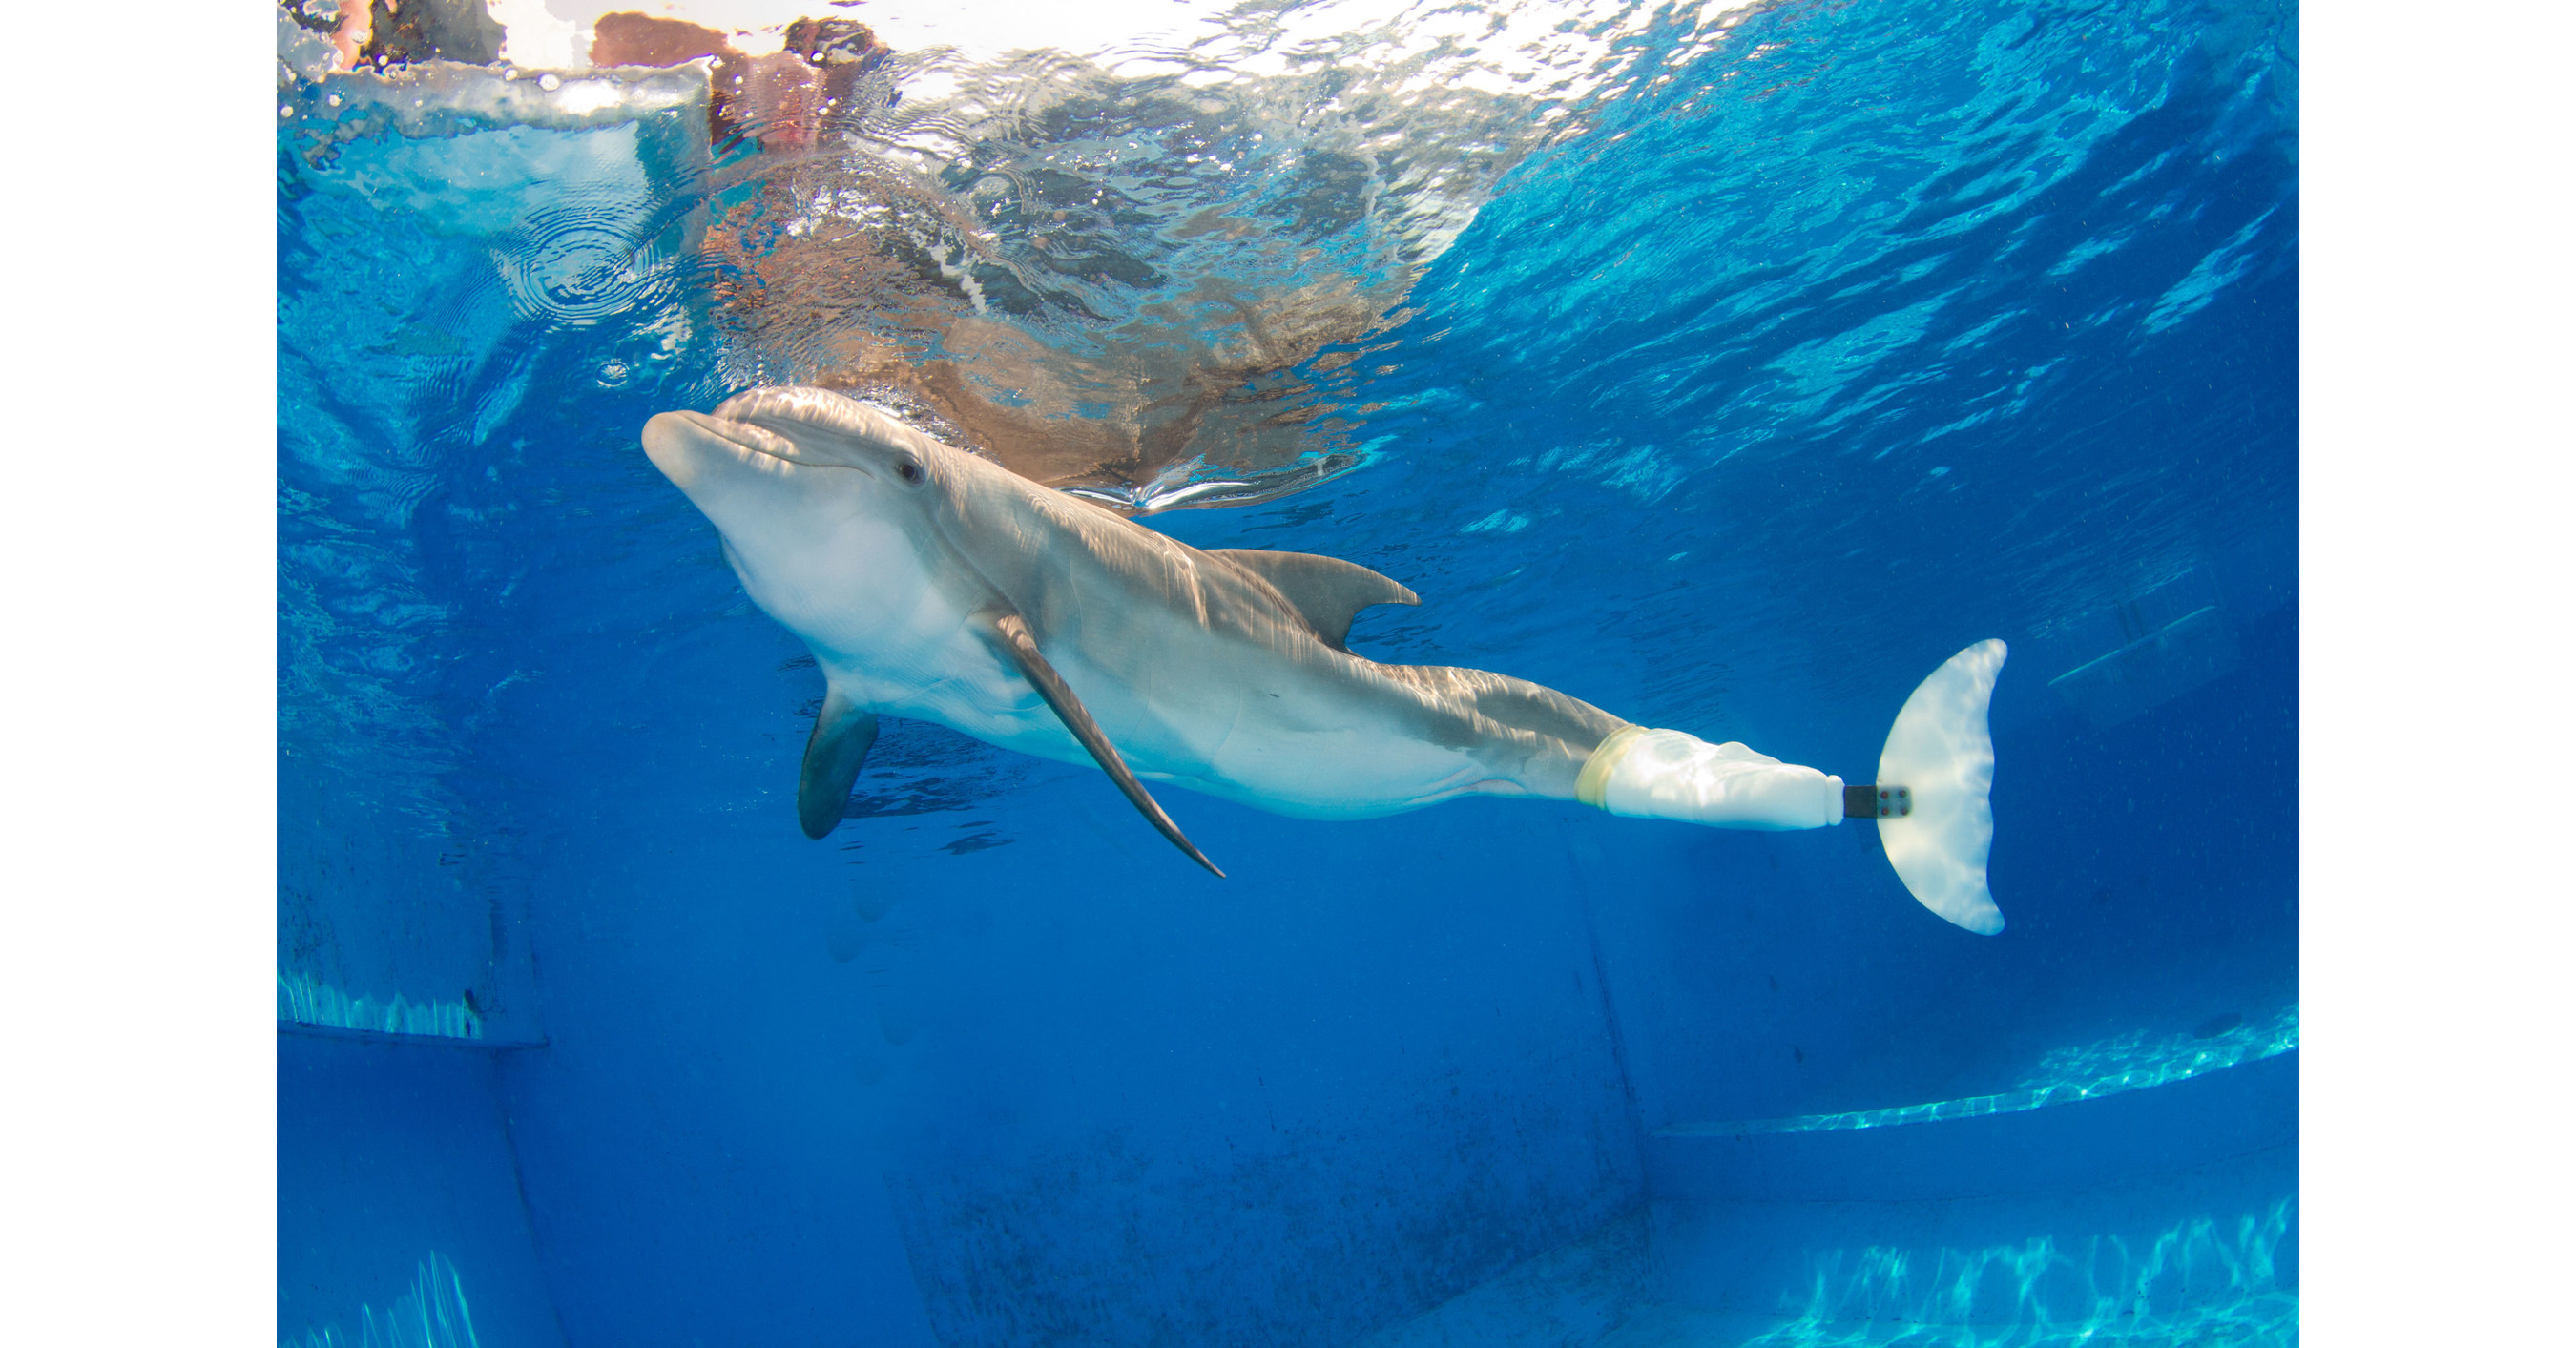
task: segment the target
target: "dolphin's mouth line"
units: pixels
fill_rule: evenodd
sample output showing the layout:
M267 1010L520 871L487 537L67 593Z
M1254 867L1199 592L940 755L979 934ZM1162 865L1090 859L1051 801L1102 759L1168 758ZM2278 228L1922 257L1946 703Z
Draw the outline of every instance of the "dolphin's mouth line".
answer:
M801 467L828 468L867 472L862 465L800 458L791 452L795 442L755 423L701 413L696 418L701 427L732 446ZM735 433L749 431L748 435Z

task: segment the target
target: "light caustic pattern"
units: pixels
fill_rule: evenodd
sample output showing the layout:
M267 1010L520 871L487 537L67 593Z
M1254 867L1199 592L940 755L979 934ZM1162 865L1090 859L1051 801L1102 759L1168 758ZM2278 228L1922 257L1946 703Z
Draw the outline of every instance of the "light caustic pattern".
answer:
M282 973L277 976L277 1018L283 1022L329 1028L388 1034L467 1039L483 1038L481 1018L461 1001L412 1001L397 993L389 998L353 997L301 973Z
M458 1272L446 1258L433 1250L419 1266L411 1288L381 1312L370 1305L360 1306L354 1335L335 1324L283 1342L280 1348L480 1348Z
M1366 1348L1427 1348L1435 1344L1541 1341L1525 1333L1534 1321L1552 1325L1547 1342L1598 1348L2034 1348L2110 1344L2141 1348L2289 1348L2297 1342L2295 1202L2286 1198L2230 1213L2145 1225L2130 1234L2043 1235L1969 1246L1852 1245L1810 1250L1768 1310L1659 1299L1651 1223L1640 1216L1612 1222L1592 1235L1531 1261L1426 1315L1368 1339Z
M2042 1235L2014 1245L1929 1251L1881 1248L1830 1251L1814 1256L1807 1300L1797 1317L1744 1341L1743 1348L2036 1348L2054 1344L2113 1343L2133 1346L2223 1344L2244 1348L2297 1343L2298 1303L2296 1288L2283 1286L2281 1255L2295 1221L2294 1200L2280 1199L2258 1215L2190 1220L2141 1241L2106 1235L2061 1242Z
M2142 1030L2081 1047L2052 1051L2013 1091L1877 1109L1767 1119L1677 1125L1658 1130L1663 1136L1726 1136L1863 1129L2023 1111L2165 1085L2295 1050L2299 1042L2298 1009L2294 1004L2260 1020L2247 1022L2205 1039L2191 1034L2151 1036Z

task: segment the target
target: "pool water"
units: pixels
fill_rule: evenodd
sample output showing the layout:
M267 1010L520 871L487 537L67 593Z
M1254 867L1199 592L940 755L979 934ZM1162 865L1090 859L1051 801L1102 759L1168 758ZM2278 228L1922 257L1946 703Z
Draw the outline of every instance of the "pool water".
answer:
M336 6L279 9L279 1325L281 1344L1991 1345L2292 1343L2298 1336L2297 13L2273 2L1649 5L814 6L709 0L654 28L585 4L432 4L351 44ZM1950 654L1989 636L2011 643L1993 704L1996 936L1953 928L1908 898L1866 826L1765 834L1610 816L1577 803L1474 799L1362 822L1296 820L1164 786L1155 794L1230 878L1208 876L1154 835L1101 774L889 718L838 829L818 843L797 830L796 767L824 687L809 652L746 598L710 526L638 448L647 417L777 383L821 383L1193 545L1321 552L1395 577L1424 602L1362 611L1349 640L1369 659L1505 671L1614 712L1867 781L1897 707Z

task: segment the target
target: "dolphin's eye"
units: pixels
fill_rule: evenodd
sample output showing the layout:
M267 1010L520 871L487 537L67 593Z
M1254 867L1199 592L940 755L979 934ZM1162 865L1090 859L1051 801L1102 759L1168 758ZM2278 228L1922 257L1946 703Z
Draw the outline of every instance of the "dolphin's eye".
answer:
M919 485L924 479L924 471L918 463L908 458L897 461L897 474L908 484Z

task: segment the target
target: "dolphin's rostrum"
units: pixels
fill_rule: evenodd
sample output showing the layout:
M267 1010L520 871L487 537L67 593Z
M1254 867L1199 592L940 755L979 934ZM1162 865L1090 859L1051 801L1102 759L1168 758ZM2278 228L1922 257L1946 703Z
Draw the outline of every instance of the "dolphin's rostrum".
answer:
M1202 866L1221 875L1145 789L1158 780L1295 816L1350 819L1405 811L1467 793L1582 800L1618 813L1769 830L1832 825L1868 793L1815 770L1667 730L1648 730L1540 685L1474 669L1377 664L1346 649L1352 616L1371 604L1420 602L1400 583L1342 560L1296 553L1197 549L922 434L862 403L822 389L772 386L735 395L710 414L677 410L652 417L641 436L651 461L711 519L751 599L808 644L828 685L799 776L798 815L807 834L820 838L837 825L882 713L933 721L1002 747L1101 767L1156 828ZM1911 773L1912 816L1873 809L1907 886L1935 912L1974 931L2003 925L1984 884L1991 757L1984 714L2003 644L1988 641L1961 653L1910 699L1889 746Z

